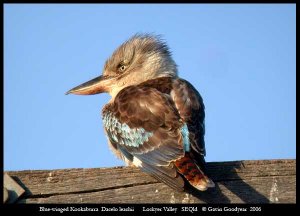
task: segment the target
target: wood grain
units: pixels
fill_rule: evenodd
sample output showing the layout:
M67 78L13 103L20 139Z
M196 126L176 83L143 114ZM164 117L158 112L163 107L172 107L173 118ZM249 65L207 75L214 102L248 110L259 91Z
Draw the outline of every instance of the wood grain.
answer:
M216 187L204 192L199 192L192 190L185 192L177 192L160 182L146 174L141 172L137 168L127 167L79 169L44 170L12 171L6 172L12 177L25 189L25 193L18 202L21 203L296 203L296 160L255 160L253 161L244 161L216 162L208 163L207 168L209 175L216 183Z

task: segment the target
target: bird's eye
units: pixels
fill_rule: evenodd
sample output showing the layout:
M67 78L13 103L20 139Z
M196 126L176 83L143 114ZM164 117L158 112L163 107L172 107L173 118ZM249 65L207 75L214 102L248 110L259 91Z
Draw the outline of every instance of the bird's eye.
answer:
M119 64L117 70L118 68L118 72L122 73L123 72L127 69L128 66L123 64Z
M122 71L124 71L126 67L124 66L126 65L121 65L123 66L120 66L119 70Z

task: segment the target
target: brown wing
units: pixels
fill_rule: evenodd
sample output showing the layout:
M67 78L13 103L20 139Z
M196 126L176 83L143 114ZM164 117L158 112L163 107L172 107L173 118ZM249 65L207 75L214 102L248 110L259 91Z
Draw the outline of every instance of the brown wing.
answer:
M204 121L205 117L205 109L202 97L199 93L188 81L181 79L176 79L173 83L171 94L171 96L180 115L183 121L187 124L189 132L189 137L191 148L191 156L196 159L200 166L204 166L204 157L206 153L205 148L204 133L205 135L205 125Z
M170 94L181 117L184 123L187 124L189 135L189 139L190 149L186 152L184 157L178 160L174 163L179 172L185 177L192 186L199 190L204 191L210 187L214 187L214 183L205 173L205 162L204 158L205 154L205 144L204 139L205 127L204 122L205 114L203 101L200 95L196 89L188 82L182 79L177 79L173 81L172 90Z
M152 175L161 181L178 190L183 190L185 183L172 162L184 157L183 140L181 130L183 123L174 105L169 96L160 92L156 89L145 86L132 86L124 89L118 94L109 110L105 111L103 118L108 137L115 147L130 161L138 166L144 171Z

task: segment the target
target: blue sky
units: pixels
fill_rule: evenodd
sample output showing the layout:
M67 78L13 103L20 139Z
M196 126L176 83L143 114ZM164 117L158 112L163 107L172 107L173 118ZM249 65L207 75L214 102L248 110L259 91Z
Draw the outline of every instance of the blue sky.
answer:
M190 81L198 90L204 99L206 110L206 139L207 161L296 158L296 4L176 4L172 5L144 4L96 4L4 4L4 170L76 168L105 167L124 165L109 151L100 116L103 105L108 102L110 96L105 94L90 96L64 95L67 90L100 74L105 61L122 42L137 32L148 32L163 35L173 53L173 58L179 66L179 76Z

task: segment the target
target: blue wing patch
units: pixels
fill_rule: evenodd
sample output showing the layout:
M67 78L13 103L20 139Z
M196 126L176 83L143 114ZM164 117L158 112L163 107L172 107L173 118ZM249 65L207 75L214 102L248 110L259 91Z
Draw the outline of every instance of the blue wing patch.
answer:
M181 129L181 133L183 138L184 151L186 152L190 152L190 145L189 136L189 132L188 128L186 124L185 123Z
M127 124L123 123L120 123L116 117L112 114L112 113L108 112L103 116L103 123L106 130L111 139L118 144L133 147L138 147L143 144L143 143L148 141L149 137L150 137L154 134L152 132L148 132L143 128L130 128ZM181 133L183 138L183 143L185 153L190 151L190 149L189 132L186 124L184 124L181 129Z
M128 146L133 147L138 147L149 140L148 139L154 134L152 132L148 132L143 129L145 128L130 128L127 124L123 123L120 123L117 118L115 118L113 114L109 112L107 112L103 117L103 123L106 130L113 141L118 143L119 144Z

